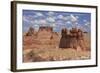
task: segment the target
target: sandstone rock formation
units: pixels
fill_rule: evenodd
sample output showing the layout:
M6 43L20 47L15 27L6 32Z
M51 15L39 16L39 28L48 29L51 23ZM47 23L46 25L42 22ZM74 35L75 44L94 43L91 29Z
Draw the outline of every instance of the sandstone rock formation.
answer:
M42 26L38 28L40 29L36 32L35 30L34 32L34 30L31 26L28 31L24 37L24 45L27 46L29 47L27 48L34 48L32 49L36 48L40 49L38 48L56 48L59 44L59 37L58 33L53 31L53 27L43 26Z
M68 31L65 27L63 30L62 28L61 34L62 36L60 40L59 48L70 48L70 34L69 36Z
M81 47L82 50L85 50L86 47L84 37L84 32L80 29L78 29L77 38L78 46Z
M84 34L85 34L81 29L73 28L69 30L67 28L63 28L61 31L61 34L57 33L59 32L54 32L53 29L53 27L43 26L41 26L37 32L33 30L35 29L33 28L31 26L26 34L26 36L24 36L24 40L22 41L24 41L24 45L27 46L29 47L27 48L58 48L56 47L61 48L67 48L65 49L70 48L76 49L80 47L83 51L84 50L86 49Z
M26 34L26 36L32 36L34 33L34 28L32 27L31 26Z
M72 28L70 31L70 38L71 36L70 41L70 48L78 49L77 48L78 45L77 40L77 32L78 32L77 28Z
M62 28L61 34L62 36L60 40L59 47L60 48L70 48L77 49L79 47L83 50L86 48L85 43L85 39L84 41L85 37L84 39L84 33L81 29L73 28L71 30L67 30L65 27L63 30ZM69 35L68 33L69 31Z

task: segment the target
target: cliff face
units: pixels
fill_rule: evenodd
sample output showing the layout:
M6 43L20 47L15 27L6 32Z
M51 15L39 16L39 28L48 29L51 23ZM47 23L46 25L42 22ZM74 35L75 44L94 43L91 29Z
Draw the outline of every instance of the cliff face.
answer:
M90 39L86 39L85 35L85 31L84 33L81 29L73 28L71 30L67 30L66 28L64 29L62 29L61 34L62 36L60 40L59 48L70 48L77 49L79 47L83 50L84 50L88 49L90 47L86 45L86 43L90 44L90 42L85 41ZM68 34L68 32L69 32L69 33ZM88 48L87 48L87 47L88 47Z
M45 26L41 26L40 28L39 26L39 31L44 31L42 30L46 31L53 32L53 28L51 27Z
M84 36L84 32L82 30L74 28L70 30L62 29L61 34L57 33L59 32L54 32L52 27L43 26L43 27L41 26L37 32L31 27L24 37L23 41L24 47L24 49L31 49L38 48L36 49L47 48L51 48L49 49L56 48L70 48L77 49L79 47L84 50L85 49L91 47L85 44L88 43L90 44L90 42L85 41L86 39ZM88 38L87 40L89 40Z
M53 34L52 35L53 31L53 28L51 27L40 27L38 33L38 39L43 39L41 40L45 39L43 40L49 39L50 39L50 38Z
M29 49L30 48L31 49L38 48L36 49L45 48L54 48L58 47L60 38L58 33L57 32L53 32L53 28L51 27L45 27L43 26L42 28L41 26L37 32L33 31L32 32L29 28L29 30L26 35L25 35L23 40L24 42L23 41L24 47L25 50L26 48ZM32 29L32 28L31 27L31 29ZM28 35L29 34L31 35Z

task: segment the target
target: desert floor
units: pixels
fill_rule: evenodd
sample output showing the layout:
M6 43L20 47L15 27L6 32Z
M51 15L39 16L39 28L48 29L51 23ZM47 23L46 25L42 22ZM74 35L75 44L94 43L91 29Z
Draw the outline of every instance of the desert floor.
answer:
M83 51L79 49L75 50L76 49L67 48L65 49L57 48L55 49L28 49L24 50L24 55L23 53L24 58L23 61L26 62L33 62L48 61L56 61L71 60L81 60L90 59L90 51Z

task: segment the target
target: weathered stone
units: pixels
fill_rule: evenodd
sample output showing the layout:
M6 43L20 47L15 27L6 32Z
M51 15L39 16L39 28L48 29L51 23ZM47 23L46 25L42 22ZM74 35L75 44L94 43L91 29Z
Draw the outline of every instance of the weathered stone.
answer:
M79 46L80 46L82 50L85 50L86 47L85 47L84 34L82 30L80 29L78 29L77 37L78 45Z
M77 44L78 46L77 39L77 31L78 33L77 28L72 28L72 30L70 30L70 34L71 38L70 41L71 39L70 44L71 42L70 47L71 48L77 49Z
M64 28L63 30L62 28L61 34L62 36L60 40L59 48L69 48L70 46L69 47L70 42L70 38L68 34L67 35L68 32L66 28Z
M34 28L32 27L31 26L26 34L26 36L32 36L34 33Z

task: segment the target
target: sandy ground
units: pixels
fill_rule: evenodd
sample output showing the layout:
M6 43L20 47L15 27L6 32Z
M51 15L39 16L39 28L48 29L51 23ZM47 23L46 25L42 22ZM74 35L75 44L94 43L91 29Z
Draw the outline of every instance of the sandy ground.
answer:
M64 49L58 48L54 49L30 49L24 50L24 55L23 53L24 57L24 60L22 61L27 62L32 62L47 61L55 61L70 60L79 60L90 59L90 51L83 51L80 49L74 50L76 49L66 48Z

